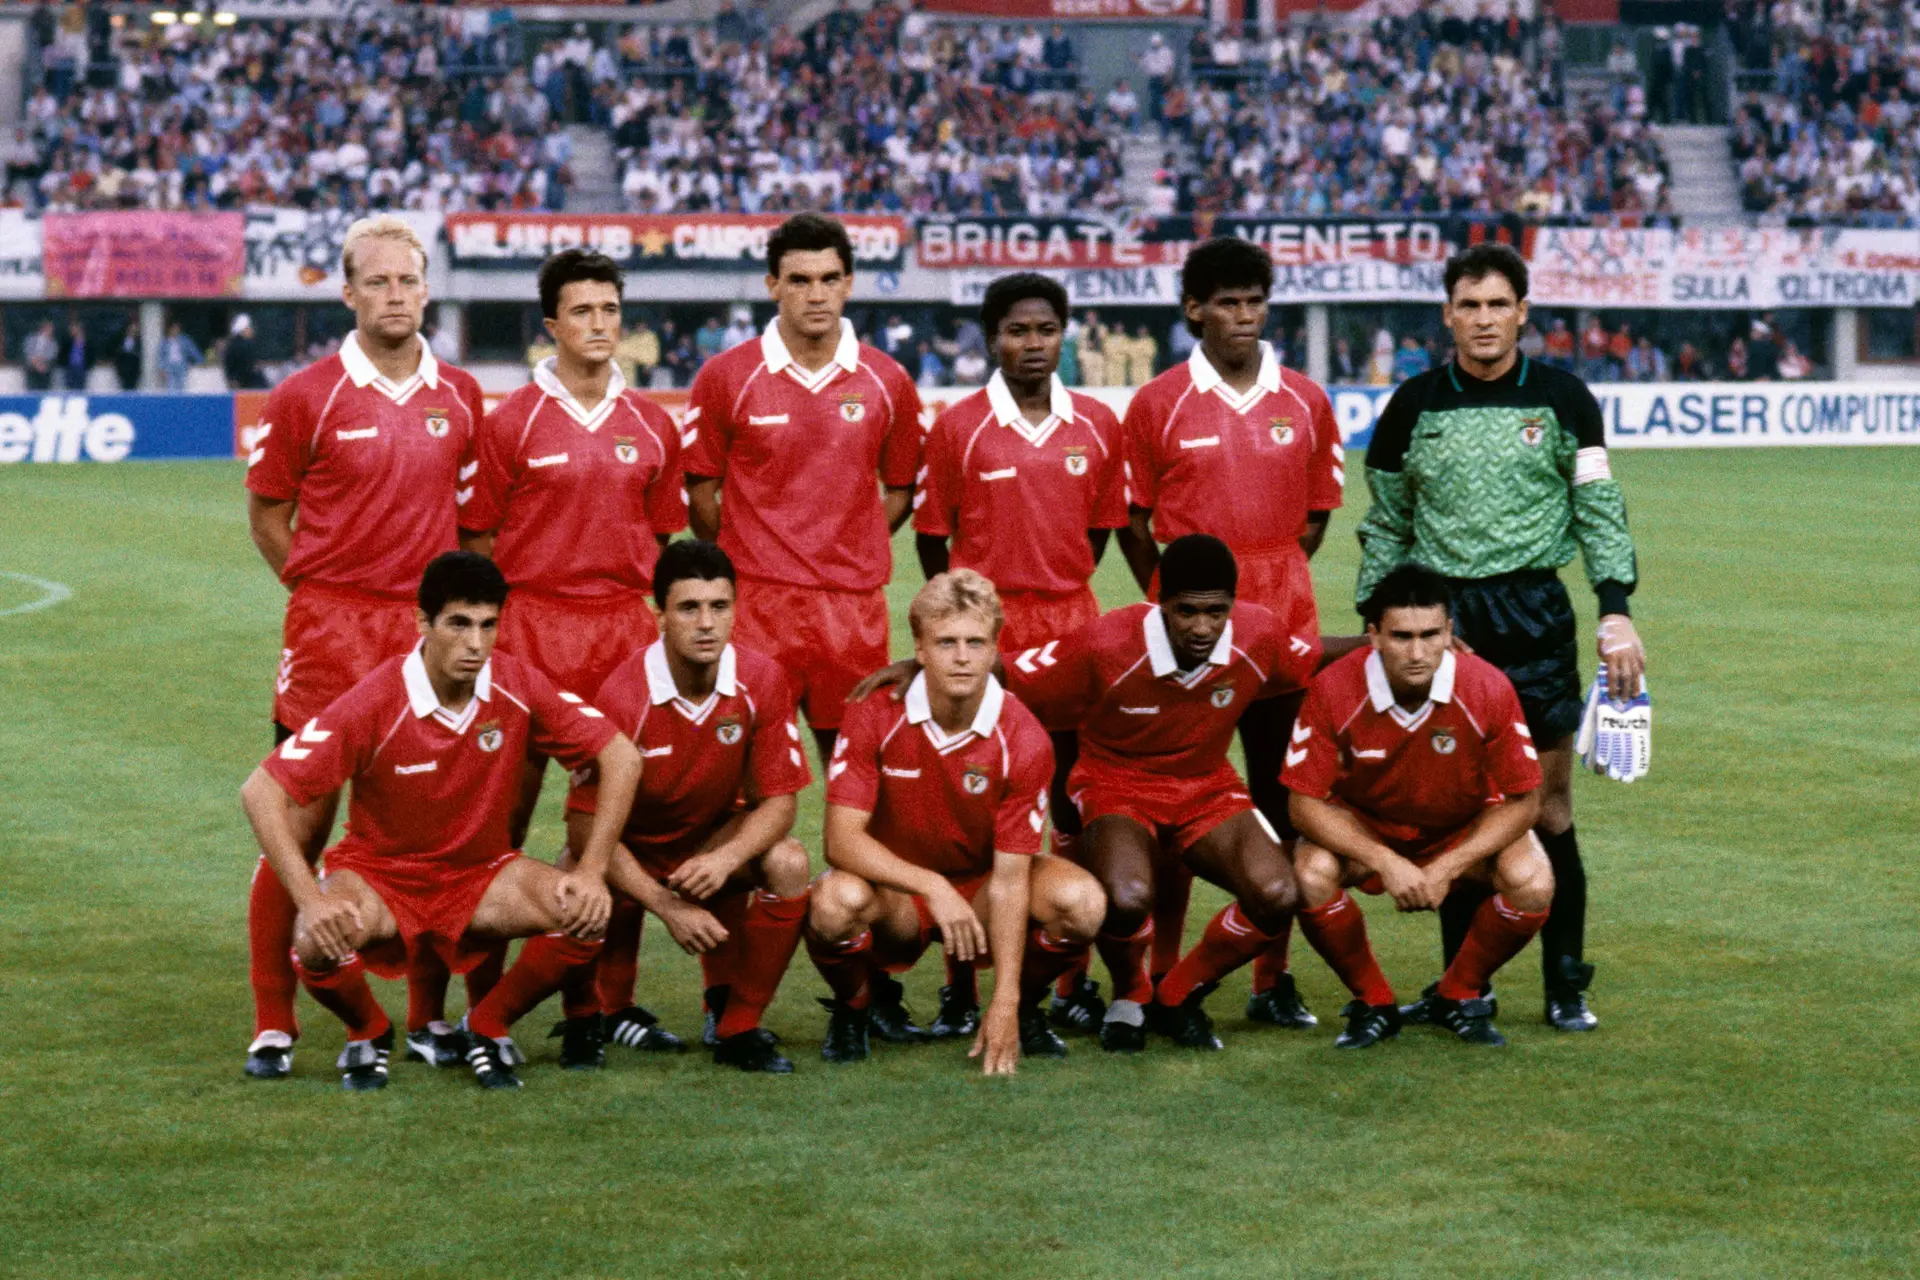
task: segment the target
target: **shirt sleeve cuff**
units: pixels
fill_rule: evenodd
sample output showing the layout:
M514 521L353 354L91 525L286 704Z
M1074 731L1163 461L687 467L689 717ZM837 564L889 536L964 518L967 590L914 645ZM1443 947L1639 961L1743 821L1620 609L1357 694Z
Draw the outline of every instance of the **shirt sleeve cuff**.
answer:
M1616 614L1630 616L1629 601L1629 589L1618 581L1604 580L1595 585L1599 612L1601 616Z

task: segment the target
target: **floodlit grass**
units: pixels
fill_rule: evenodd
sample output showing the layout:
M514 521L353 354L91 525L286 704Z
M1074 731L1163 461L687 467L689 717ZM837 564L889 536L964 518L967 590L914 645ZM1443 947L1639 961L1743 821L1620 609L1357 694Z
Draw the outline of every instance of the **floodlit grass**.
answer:
M800 955L769 1017L800 1069L774 1080L617 1050L597 1077L558 1071L543 1008L519 1028L534 1058L519 1096L483 1096L464 1074L400 1065L384 1095L344 1096L331 1063L342 1032L306 998L295 1080L262 1086L239 1072L250 1029L243 918L254 855L235 789L264 751L282 595L249 546L237 466L204 464L0 468L0 569L71 585L70 601L0 621L0 1275L29 1276L1036 1276L1911 1274L1920 1201L1915 842L1920 836L1920 577L1914 523L1920 449L1811 449L1618 455L1646 575L1636 612L1650 649L1658 726L1654 776L1630 789L1583 777L1578 820L1592 879L1597 1035L1562 1037L1538 1023L1539 975L1531 950L1501 979L1505 1052L1474 1052L1421 1028L1361 1056L1331 1049L1339 984L1298 940L1295 968L1322 1030L1284 1034L1243 1022L1244 976L1212 998L1227 1051L1204 1057L1157 1044L1129 1061L1075 1038L1072 1057L987 1083L955 1047L877 1048L869 1065L834 1070L818 1060L823 985ZM697 969L655 928L647 933L640 997L683 1034L698 1032ZM1436 973L1434 920L1397 917L1377 898L1367 906L1387 971L1410 994ZM1327 630L1348 629L1357 510L1346 510L1316 565ZM911 1001L929 1015L941 973L931 957L909 979ZM557 847L557 796L551 785L529 848ZM1111 552L1098 583L1109 605L1132 597ZM902 539L895 631L919 574ZM800 834L818 849L819 789L803 805ZM35 597L28 585L0 578L0 611Z

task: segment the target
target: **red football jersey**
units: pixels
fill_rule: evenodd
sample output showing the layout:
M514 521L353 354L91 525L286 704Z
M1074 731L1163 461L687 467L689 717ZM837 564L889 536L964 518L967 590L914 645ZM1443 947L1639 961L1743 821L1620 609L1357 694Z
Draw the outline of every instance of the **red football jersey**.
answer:
M534 370L533 381L510 396L481 424L473 461L464 469L459 494L461 527L476 532L497 531L492 557L512 585L559 596L594 597L649 589L660 549L656 537L686 528L687 521L677 430L668 412L639 393L626 389L616 365L605 398L588 414L554 375L551 357Z
M1030 856L1040 852L1054 762L1051 739L1030 710L992 679L970 727L949 737L932 718L924 672L897 703L885 690L848 706L828 772L827 802L871 813L867 831L893 853L912 864L958 880L990 871L995 852Z
M966 397L938 417L927 436L923 490L916 498L914 526L919 533L952 537L951 565L974 569L992 580L1002 592L1070 593L1086 586L1096 567L1086 530L1121 528L1128 523L1118 421L1100 401L1071 393L1054 377L1050 418L1036 426L1024 418L998 371L983 390Z
M864 591L884 585L891 574L890 540L876 478L889 487L910 487L920 467L922 440L919 394L907 372L883 353L860 344L846 321L833 360L811 375L794 361L779 335L777 317L761 337L708 360L695 378L682 428L683 467L692 476L721 478L723 485L720 543L742 577L826 589Z
M529 745L573 768L588 765L617 733L611 722L576 695L559 691L536 668L497 651L476 680L474 695L457 716L439 704L419 648L410 653L381 664L268 756L263 766L302 806L353 782L346 833L338 848L347 853L462 868L483 865L510 851L509 826Z
M1434 675L1429 702L1411 713L1397 704L1378 656L1371 647L1352 652L1314 678L1296 722L1281 781L1291 791L1321 799L1336 799L1360 813L1388 838L1414 840L1458 830L1489 805L1537 789L1543 782L1538 756L1513 686L1500 670L1477 656L1447 654Z
M1268 551L1298 540L1311 510L1329 510L1341 506L1344 475L1340 436L1326 392L1306 376L1281 367L1270 345L1263 342L1260 372L1245 396L1235 395L1197 346L1189 360L1152 380L1131 399L1123 429L1130 503L1153 511L1154 538L1163 543L1193 532L1219 537L1237 552Z
M1252 701L1304 687L1318 663L1319 647L1283 633L1270 610L1245 601L1237 605L1208 660L1190 671L1181 672L1159 606L1141 603L1114 610L1072 635L1016 656L1006 664L1010 686L1053 724L1078 726L1082 760L1173 776L1202 776L1222 766L1240 716Z
M729 644L722 652L714 692L700 705L691 704L677 692L662 640L656 641L614 670L598 693L594 702L642 750L643 774L624 836L629 846L679 843L704 834L726 818L743 792L754 801L800 792L812 782L788 684L776 661ZM574 786L567 803L570 811L594 812L597 801L597 783L589 775Z
M468 373L437 361L423 340L417 373L399 385L383 377L360 350L356 335L348 335L337 355L321 360L282 382L270 396L248 460L247 489L265 498L298 503L292 544L280 578L290 587L306 579L396 598L413 598L425 565L437 554L457 548L456 480L485 411L480 386Z

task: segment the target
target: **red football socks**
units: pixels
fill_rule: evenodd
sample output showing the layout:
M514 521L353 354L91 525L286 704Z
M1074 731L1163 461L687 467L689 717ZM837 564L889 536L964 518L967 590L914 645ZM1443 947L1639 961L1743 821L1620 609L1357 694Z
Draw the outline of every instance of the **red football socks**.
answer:
M467 1006L470 1011L481 1003L500 980L505 969L508 943L503 940L491 948L484 959L464 975L464 979L468 1000Z
M1153 987L1147 963L1155 932L1154 923L1151 916L1132 936L1124 937L1103 933L1097 936L1094 944L1109 971L1113 986L1113 999L1129 1000L1142 1005L1152 1002Z
M1444 999L1460 1001L1477 998L1496 971L1521 951L1546 922L1549 912L1526 913L1516 910L1498 893L1483 902L1476 912L1463 945L1439 981L1438 994Z
M1080 952L1064 972L1060 974L1055 983L1056 994L1063 999L1070 998L1078 979L1089 973L1092 953L1090 948Z
M481 1002L469 1011L466 1024L473 1032L496 1039L508 1035L512 1024L560 988L570 969L589 965L601 949L601 941L578 939L565 934L549 933L527 939L516 961Z
M424 947L410 957L406 981L408 1002L407 1026L410 1033L427 1029L432 1022L445 1021L445 999L452 976L438 951L430 947Z
M1290 917L1284 926L1273 936L1273 941L1254 960L1251 988L1253 994L1259 994L1271 989L1280 977L1290 970L1290 945L1293 923Z
M1394 994L1371 949L1367 935L1364 915L1349 893L1343 892L1320 907L1303 908L1298 914L1301 930L1308 941L1357 998L1372 1007L1395 1003Z
M1023 1007L1031 1004L1060 976L1073 970L1082 959L1090 954L1090 944L1057 939L1048 935L1042 926L1034 925L1030 928L1022 959L1021 998Z
M634 1005L637 980L638 957L645 912L636 901L617 895L595 971L595 984L601 1011L610 1016Z
M1192 874L1182 865L1160 865L1155 888L1155 899L1152 914L1154 930L1150 972L1157 977L1171 971L1181 959L1184 931L1191 896Z
M790 963L804 925L809 899L807 891L791 898L782 898L763 891L753 891L740 927L724 946L734 954L729 994L715 1031L723 1039L757 1028Z
M1181 959L1158 985L1157 998L1163 1006L1174 1007L1183 1003L1196 988L1219 979L1251 960L1268 946L1273 937L1256 928L1235 903L1230 904L1210 921L1197 945Z
M391 1022L371 990L362 961L355 953L331 969L316 971L306 967L289 951L290 964L317 1003L336 1015L346 1026L349 1040L371 1040L390 1030Z
M849 1009L867 1008L871 994L873 934L871 929L866 929L856 936L843 942L832 942L819 938L809 929L805 934L809 956L838 1001Z
M275 1030L297 1038L299 1033L295 1010L295 996L300 984L290 959L296 914L294 903L275 873L261 857L255 869L248 903L249 977L256 1010L255 1035Z

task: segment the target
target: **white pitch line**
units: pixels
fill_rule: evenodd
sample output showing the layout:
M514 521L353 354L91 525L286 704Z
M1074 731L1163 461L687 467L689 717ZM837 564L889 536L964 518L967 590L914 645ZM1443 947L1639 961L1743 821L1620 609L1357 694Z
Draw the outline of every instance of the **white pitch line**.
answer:
M12 571L0 571L0 577L25 583L39 589L43 594L37 599L5 609L0 609L0 617L4 617L35 612L49 608L70 598L74 591L67 585Z

